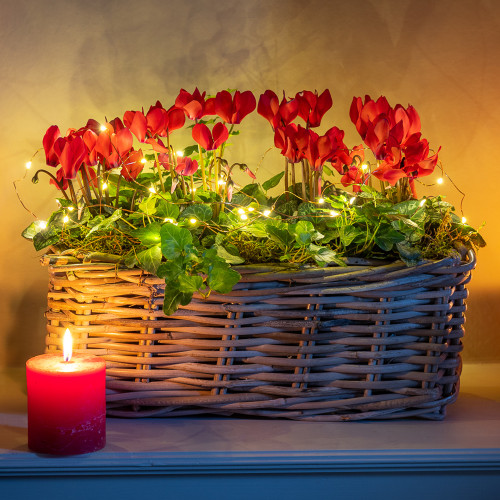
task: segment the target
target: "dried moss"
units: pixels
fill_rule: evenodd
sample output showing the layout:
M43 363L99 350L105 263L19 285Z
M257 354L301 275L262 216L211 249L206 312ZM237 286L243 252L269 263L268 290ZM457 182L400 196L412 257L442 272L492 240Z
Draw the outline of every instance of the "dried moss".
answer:
M242 232L240 233L235 233L230 237L227 238L227 243L233 244L238 249L240 256L244 259L246 264L262 263L275 262L279 262L280 257L283 253L279 245L270 239L264 240L260 238L256 238L249 234Z
M94 252L125 256L135 249L140 245L140 241L133 237L114 228L104 231L96 231L88 236L90 230L82 227L78 233L67 231L63 231L57 246L61 250L71 249L78 253Z

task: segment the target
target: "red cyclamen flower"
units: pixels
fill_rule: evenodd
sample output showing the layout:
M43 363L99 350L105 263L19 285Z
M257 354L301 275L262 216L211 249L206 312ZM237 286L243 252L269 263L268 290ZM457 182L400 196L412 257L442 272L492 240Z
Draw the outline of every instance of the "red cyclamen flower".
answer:
M214 107L216 114L223 119L226 123L235 124L239 124L245 116L254 111L256 104L255 98L251 91L245 91L241 93L237 90L232 97L229 91L223 90L225 91L218 92L215 98Z
M54 144L54 151L60 163L62 172L62 177L67 180L75 178L79 169L82 165L84 160L87 155L87 150L84 142L80 136L69 136L67 137L59 137Z
M137 150L130 151L130 152L127 158L123 161L123 165L121 170L121 174L124 178L126 180L130 182L136 179L143 169L145 164L142 161L143 157L143 153L141 149Z
M299 109L299 102L295 99L287 100L284 94L281 103L278 103L278 98L274 92L268 90L260 96L257 110L260 115L267 119L275 131L279 127L285 127L288 125L297 117Z
M115 133L113 126L110 123L103 125L107 128L99 134L94 148L98 157L105 165L108 170L119 166L119 165L132 149L133 145L133 137L131 131L127 128L122 128Z
M128 111L124 113L123 122L128 129L135 135L140 142L145 142L146 135L147 129L147 121L145 116L143 112L139 111Z
M428 143L426 139L421 138L421 124L417 111L411 106L405 108L399 104L393 109L383 96L374 102L369 96L365 96L364 103L360 97L354 98L350 110L350 117L367 146L373 151L380 164L373 172L374 176L393 185L401 178L406 177L410 178L410 185L413 190L413 182L415 178L432 173L438 161L437 153L430 158Z
M198 165L197 161L192 159L188 157L177 157L177 165L175 169L177 173L178 173L184 176L190 176L194 174L198 169Z
M306 123L308 127L317 127L319 126L324 115L332 106L332 99L329 91L327 88L319 97L317 92L305 91L296 94L295 98L298 102L298 114Z
M218 147L228 139L229 135L227 127L223 124L219 122L214 125L212 133L206 124L196 124L192 130L192 138L202 147L208 151L217 149Z
M309 136L306 129L293 123L292 123L283 128L279 127L275 129L274 143L277 148L281 149L281 154L287 158L292 163L296 163L300 161L305 157L303 151L307 146Z
M46 159L46 164L54 167L59 164L59 160L54 150L54 145L56 141L60 136L60 131L58 126L54 125L48 128L43 138L43 145L45 153Z
M158 100L155 106L151 106L146 116L147 130L152 137L159 136L166 136L171 133L171 132L184 126L185 120L185 116L184 111L180 108L173 106L168 110L164 109Z
M201 94L197 87L192 95L182 88L175 102L175 106L184 110L184 111L189 118L193 120L197 120L207 115L211 115L215 114L214 105L214 98L212 98L205 100L206 91Z

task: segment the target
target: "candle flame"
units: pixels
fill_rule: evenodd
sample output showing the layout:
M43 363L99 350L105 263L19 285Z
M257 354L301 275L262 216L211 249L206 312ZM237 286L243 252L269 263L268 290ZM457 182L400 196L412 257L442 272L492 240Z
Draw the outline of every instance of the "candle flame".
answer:
M67 328L63 337L63 355L64 361L70 361L72 356L72 342L73 344L71 332Z

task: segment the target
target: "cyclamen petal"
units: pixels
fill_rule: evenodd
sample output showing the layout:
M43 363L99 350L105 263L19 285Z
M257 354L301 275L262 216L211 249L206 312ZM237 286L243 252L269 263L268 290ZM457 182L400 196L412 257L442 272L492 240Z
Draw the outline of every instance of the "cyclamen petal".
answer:
M219 122L214 125L212 133L206 124L197 124L193 127L192 134L193 139L203 148L208 151L216 149L229 138L229 133L227 127L223 124Z
M172 106L167 112L167 117L165 129L168 134L175 130L179 129L183 127L185 123L185 114L182 109Z
M212 133L213 139L213 149L217 149L219 147L228 139L229 135L228 129L224 124L219 122L214 125Z
M147 126L147 122L146 118L142 112L138 111L127 111L124 115L123 120L125 124L130 130L137 138L140 142L144 142L146 136Z
M206 150L210 150L212 145L212 136L209 129L207 125L203 124L196 124L192 130L192 137L200 146Z
M140 173L143 169L145 164L141 162L143 155L141 148L136 151L131 151L128 157L124 162L121 171L121 175L128 181L135 180Z
M177 163L176 172L184 176L190 176L194 174L198 169L198 165L197 161L192 159L188 157L178 157Z
M117 150L120 156L128 153L132 149L133 143L133 138L132 134L129 129L123 128L116 133L112 135L112 144Z
M58 165L59 161L57 155L54 150L54 145L56 141L60 136L60 131L58 126L54 125L49 127L45 134L43 138L43 145L46 157L46 161L47 165L54 167Z
M161 107L151 107L146 116L147 128L153 136L160 135L164 132L167 121L167 112Z
M63 177L66 179L74 179L86 156L87 152L84 141L78 135L73 137L65 138L59 138L56 142L58 156L63 172Z
M267 90L260 96L257 108L257 112L267 120L275 129L274 121L277 114L279 110L279 101L278 97L272 90Z

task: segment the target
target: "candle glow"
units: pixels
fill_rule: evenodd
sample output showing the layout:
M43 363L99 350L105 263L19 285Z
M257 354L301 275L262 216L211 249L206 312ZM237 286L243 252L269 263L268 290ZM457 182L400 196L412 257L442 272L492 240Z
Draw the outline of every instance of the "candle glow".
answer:
M64 361L68 362L71 360L72 354L72 346L73 342L71 333L69 329L66 329L66 330L63 337L63 357Z

